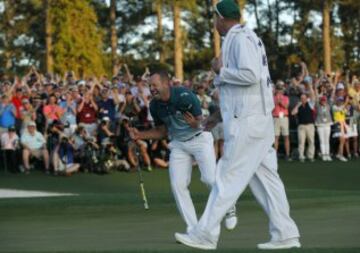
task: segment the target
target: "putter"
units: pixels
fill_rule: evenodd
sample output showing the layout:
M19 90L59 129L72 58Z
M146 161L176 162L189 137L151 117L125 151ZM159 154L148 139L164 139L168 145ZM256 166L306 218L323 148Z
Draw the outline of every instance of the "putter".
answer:
M145 210L149 210L149 206L146 194L145 185L144 187L144 182L141 169L141 154L140 149L135 143L135 154L137 158L137 170L139 181L140 190L141 196L143 200ZM131 126L135 125L133 123L133 118L130 118L129 121L129 125Z
M142 174L140 163L140 159L141 155L139 149L140 148L136 146L135 148L135 152L137 157L137 169L139 180L140 190L143 201L144 202L144 206L145 210L149 210L149 206L146 194L143 177Z

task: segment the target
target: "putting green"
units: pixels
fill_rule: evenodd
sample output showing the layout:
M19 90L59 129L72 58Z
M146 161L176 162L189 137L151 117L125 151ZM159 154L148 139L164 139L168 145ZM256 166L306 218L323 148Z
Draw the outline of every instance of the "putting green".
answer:
M137 252L191 252L188 248L174 243L173 232L182 232L186 228L177 212L170 190L167 171L157 170L151 173L144 173L145 183L151 210L144 211L139 193L138 180L136 173L129 174L117 172L103 176L88 174L81 174L68 178L47 176L38 171L28 175L16 175L0 172L0 188L71 193L80 194L76 196L16 199L0 199L0 252L122 252L126 251ZM285 184L290 202L292 214L298 225L302 236L303 249L283 252L360 252L360 160L346 163L335 162L331 163L316 162L312 163L280 162L280 174ZM249 191L246 191L238 201L239 225L233 232L223 231L219 246L220 252L256 252L255 247L257 243L268 240L267 218ZM199 173L195 169L191 186L191 192L199 214L205 205L208 193L206 187L199 182Z

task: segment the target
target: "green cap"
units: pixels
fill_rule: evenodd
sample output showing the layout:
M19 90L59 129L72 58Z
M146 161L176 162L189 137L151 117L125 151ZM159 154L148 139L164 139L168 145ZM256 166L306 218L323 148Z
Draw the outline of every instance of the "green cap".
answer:
M240 19L241 16L238 2L236 1L238 0L222 0L215 5L215 10L217 14L221 17L231 19Z

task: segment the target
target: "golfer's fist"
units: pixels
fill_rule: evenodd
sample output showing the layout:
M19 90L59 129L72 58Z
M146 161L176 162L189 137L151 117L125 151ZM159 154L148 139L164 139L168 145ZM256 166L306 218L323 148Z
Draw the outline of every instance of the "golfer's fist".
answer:
M136 140L141 139L141 135L139 131L135 128L130 128L128 129L129 133L131 139Z
M198 128L199 126L199 121L189 112L184 112L183 117L184 115L184 119L187 123L188 124L193 128Z
M219 57L213 58L213 60L211 62L211 67L213 71L217 74L219 74L221 67L222 69L223 64L221 54Z

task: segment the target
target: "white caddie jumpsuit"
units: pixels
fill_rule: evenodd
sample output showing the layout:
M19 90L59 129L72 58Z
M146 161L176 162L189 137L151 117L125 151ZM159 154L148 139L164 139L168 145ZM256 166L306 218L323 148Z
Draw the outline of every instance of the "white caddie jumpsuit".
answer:
M210 194L205 211L193 233L202 238L216 244L220 234L220 223L227 210L234 205L248 184L252 192L266 213L269 219L269 229L272 240L282 240L299 237L298 228L289 215L289 207L283 183L278 174L276 153L272 146L274 141L274 127L271 113L274 107L271 84L264 45L254 32L247 28L240 25L236 25L230 29L225 38L222 48L222 54L223 66L215 80L220 90L220 106L224 124L224 155L219 161L217 169L216 182Z

